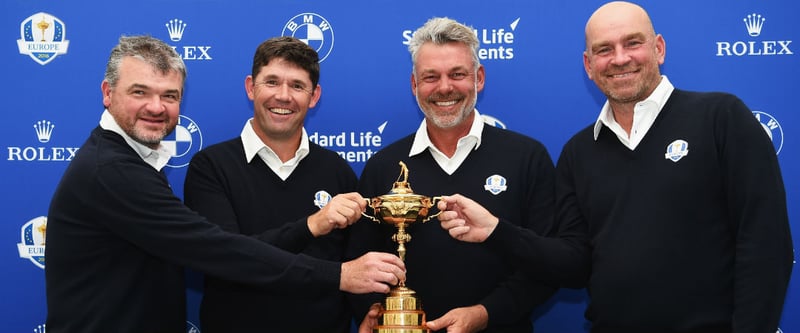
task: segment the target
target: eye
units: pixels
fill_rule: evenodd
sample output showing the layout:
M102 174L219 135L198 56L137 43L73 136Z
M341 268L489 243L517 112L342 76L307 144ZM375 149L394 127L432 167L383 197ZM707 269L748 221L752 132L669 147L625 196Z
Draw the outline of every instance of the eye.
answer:
M166 99L170 101L176 102L180 100L180 96L176 94L167 94L163 96Z
M433 83L437 81L438 81L439 77L438 75L423 75L422 77L422 81L428 83Z
M607 54L611 52L611 48L609 47L602 47L595 50L594 53L598 55L603 55Z
M450 79L455 80L460 80L465 79L468 75L468 73L464 72L454 72L456 73L452 73L449 75Z
M277 80L272 79L268 79L263 82L264 85L268 87L276 87L280 84L279 83Z
M304 84L300 83L293 83L291 86L292 89L299 92L303 92L307 91L307 90Z

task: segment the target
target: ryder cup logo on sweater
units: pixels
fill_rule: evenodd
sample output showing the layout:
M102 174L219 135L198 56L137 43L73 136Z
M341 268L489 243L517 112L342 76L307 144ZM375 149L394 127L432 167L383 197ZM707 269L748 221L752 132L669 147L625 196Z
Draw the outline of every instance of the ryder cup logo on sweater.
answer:
M743 22L741 31L745 32L752 39L746 41L742 40L734 41L720 41L716 42L716 56L764 56L787 55L793 55L793 51L790 48L791 40L760 40L757 38L761 35L767 21L766 17L756 13L746 14L742 19Z
M23 20L20 26L20 32L21 38L17 42L20 54L29 55L33 60L42 65L45 65L54 59L59 55L66 54L70 42L66 40L65 25L61 20L47 13L39 12Z
M783 143L783 133L782 128L779 122L771 115L761 111L752 111L754 115L761 125L774 145L777 155L781 151Z
M670 160L674 162L677 162L684 157L687 156L689 151L687 142L679 139L674 141L670 144L667 147L665 155L665 158Z
M505 177L496 174L490 176L486 178L484 188L487 191L495 195L507 190L507 181Z
M332 51L334 42L334 35L332 27L327 19L316 13L303 13L295 16L288 21L285 25L281 35L294 37L304 42L316 51L319 55L319 62L324 61Z
M183 46L171 46L181 57L184 60L207 60L205 61L212 60L210 53L211 46L203 45L185 45ZM166 22L165 25L170 40L174 42L180 42L183 38L184 32L186 31L187 25L183 20L175 18Z
M328 204L331 199L331 195L327 192L323 190L316 192L314 196L314 205L320 208L322 208Z
M45 261L45 247L46 237L47 217L41 216L33 219L24 224L21 229L21 243L17 243L20 258L29 260L39 268L44 269Z
M190 118L180 114L174 131L162 140L162 144L167 150L171 152L171 157L166 166L174 168L180 168L188 165L193 154L201 150L203 141L202 135L199 126Z
M499 26L484 28L472 28L480 43L480 47L478 51L478 57L482 60L509 60L514 58L514 52L515 32L519 23L521 18L518 17L506 25L504 23ZM408 45L413 35L414 30L403 30L402 35L404 40L402 44Z
M39 120L33 124L33 130L36 139L40 145L38 146L7 146L8 155L6 160L10 161L43 162L67 162L72 160L80 147L48 147L56 127L51 121L45 120Z

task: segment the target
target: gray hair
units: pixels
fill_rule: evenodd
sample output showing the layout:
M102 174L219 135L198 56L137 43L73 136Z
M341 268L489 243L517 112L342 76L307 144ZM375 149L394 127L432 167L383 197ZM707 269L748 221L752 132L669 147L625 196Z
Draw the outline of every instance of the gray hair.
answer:
M104 76L104 80L108 82L111 87L115 87L120 75L119 70L121 62L124 57L133 57L145 61L151 65L162 74L166 74L173 71L180 73L184 83L187 73L185 65L179 54L170 46L164 42L156 38L148 36L121 36L118 43L111 51Z
M411 54L413 67L412 71L416 70L417 55L420 48L423 44L430 42L437 45L441 45L453 42L462 43L468 46L472 51L472 55L475 71L480 65L480 61L478 55L479 42L473 28L446 17L435 17L430 19L421 27L414 32L407 48Z

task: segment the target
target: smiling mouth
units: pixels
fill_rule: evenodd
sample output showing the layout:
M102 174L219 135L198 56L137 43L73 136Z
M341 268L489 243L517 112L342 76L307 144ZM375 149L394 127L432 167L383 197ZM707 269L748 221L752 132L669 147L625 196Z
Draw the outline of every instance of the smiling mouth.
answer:
M287 115L293 113L293 111L288 109L280 108L269 108L270 112L281 115Z
M454 105L459 101L457 100L452 100L450 101L442 101L434 102L434 104L438 106L445 107Z

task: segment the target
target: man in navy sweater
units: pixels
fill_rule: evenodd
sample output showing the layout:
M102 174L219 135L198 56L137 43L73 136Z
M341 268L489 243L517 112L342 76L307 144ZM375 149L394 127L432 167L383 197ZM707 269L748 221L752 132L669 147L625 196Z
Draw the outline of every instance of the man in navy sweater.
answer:
M792 246L783 184L775 151L763 129L743 102L731 94L690 92L676 89L658 69L665 59L665 38L655 33L647 13L639 6L625 2L611 2L599 8L586 23L585 71L608 98L596 122L575 135L563 148L557 167L557 216L561 225L588 225L591 248L590 303L586 313L593 333L618 332L704 332L771 333L776 332L792 267ZM467 198L455 196L442 199L442 224L454 237L467 241L482 241L502 230L495 217ZM517 261L530 265L530 257Z
M549 154L540 142L514 132L485 125L481 116L475 108L478 94L484 87L485 71L477 55L479 43L472 28L447 18L432 18L415 32L409 44L412 61L411 87L425 118L416 132L382 149L367 161L359 183L359 191L364 196L373 197L385 194L391 189L401 160L408 166L408 179L415 193L430 196L454 193L461 193L476 200L509 222L508 230L524 229L540 235L548 235L553 226L554 168ZM543 303L554 293L558 286L548 281L531 279L516 263L501 252L481 244L469 244L453 239L433 221L423 224L412 224L409 229L412 239L407 245L406 264L409 270L407 286L416 292L430 321L425 324L433 331L530 333L532 329L531 314L534 307ZM348 252L351 258L372 250L391 251L398 246L390 240L395 228L364 221L352 226ZM353 297L357 318L368 313L361 325L361 332L367 332L377 321L377 308L369 306L380 300L383 295L370 295L366 297Z
M308 110L316 105L321 95L320 67L316 51L300 40L290 37L276 37L259 44L254 56L251 74L244 81L247 95L253 103L254 115L245 123L240 136L206 148L194 156L187 171L184 193L186 205L227 231L255 236L285 250L333 261L342 261L346 229L339 229L356 220L344 218L355 212L361 212L367 204L356 191L357 182L356 175L346 161L337 154L310 141L303 126ZM289 291L275 291L206 275L200 314L202 332L210 333L275 331L280 332L317 332L346 333L350 331L351 316L344 293L333 289L313 297ZM338 218L343 223L330 223Z
M164 173L160 171L170 156L160 141L176 127L186 74L185 65L178 54L165 42L146 36L121 37L119 44L112 49L101 88L105 109L98 127L94 129L66 170L53 196L48 214L48 243L46 249L47 327L50 332L106 333L111 332L186 332L183 266L211 275L272 290L313 297L339 290L357 293L389 291L389 286L405 278L404 265L398 257L384 253L371 253L350 262L329 261L284 251L255 238L226 232L185 206L173 193ZM358 206L325 215L330 224L342 227L358 219L361 213Z
M596 10L586 24L586 48L583 56L586 73L608 98L596 122L578 133L565 144L558 163L558 208L562 217L585 220L589 227L592 246L592 271L588 286L590 301L586 316L592 323L592 332L711 332L763 333L777 331L792 266L792 247L784 188L775 150L764 130L744 103L731 94L690 92L676 89L658 68L665 60L666 44L662 35L656 34L649 17L643 8L628 2L610 2Z

